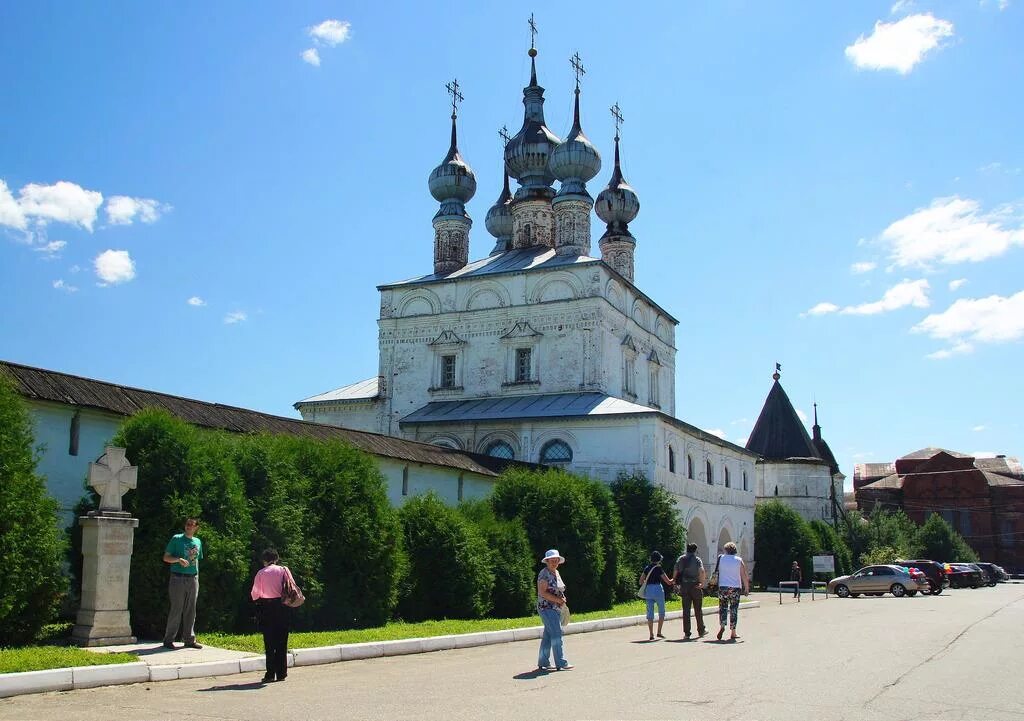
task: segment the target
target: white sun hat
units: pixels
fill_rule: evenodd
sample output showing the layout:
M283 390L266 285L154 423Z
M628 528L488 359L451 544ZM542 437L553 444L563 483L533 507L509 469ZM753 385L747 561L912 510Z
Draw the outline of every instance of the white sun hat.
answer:
M552 558L557 558L560 564L565 562L565 558L561 556L557 549L551 549L546 551L542 559L543 563Z

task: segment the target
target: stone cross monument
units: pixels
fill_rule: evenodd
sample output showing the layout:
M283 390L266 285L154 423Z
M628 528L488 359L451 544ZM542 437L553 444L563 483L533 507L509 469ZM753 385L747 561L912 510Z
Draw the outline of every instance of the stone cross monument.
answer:
M127 462L125 449L108 446L98 461L89 465L88 482L100 495L100 509L78 519L82 532L83 563L81 601L71 638L80 646L100 646L135 643L136 639L131 633L128 603L129 576L135 529L140 522L122 510L122 495L137 486L137 469Z

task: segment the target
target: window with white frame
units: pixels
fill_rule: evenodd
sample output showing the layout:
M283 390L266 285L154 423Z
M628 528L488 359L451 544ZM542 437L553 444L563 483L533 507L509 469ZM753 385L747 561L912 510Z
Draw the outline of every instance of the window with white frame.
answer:
M693 480L694 478L694 465L692 456L688 454L687 457L687 478Z
M743 470L742 475L742 486L744 491L749 491L748 483L748 479L747 472Z
M706 480L708 485L714 485L714 478L713 467L709 459L706 463Z
M649 403L653 406L660 406L659 370L659 366L653 363L650 368L649 381Z
M553 440L546 443L542 448L540 454L539 462L543 464L550 465L566 464L571 463L573 456L572 450L568 444L561 440Z
M731 487L731 483L730 472L728 466L724 466L724 484L727 488Z
M635 359L627 355L624 361L624 369L623 388L625 393L635 395Z
M486 451L486 455L498 458L506 459L510 460L514 459L514 450L510 444L503 440L497 440L488 445Z
M519 383L527 382L531 380L532 357L532 348L521 348L515 349L515 381Z
M670 473L675 473L675 455L674 450L671 445L668 448L668 468Z
M441 370L439 388L450 389L456 387L456 355L451 354L441 356Z

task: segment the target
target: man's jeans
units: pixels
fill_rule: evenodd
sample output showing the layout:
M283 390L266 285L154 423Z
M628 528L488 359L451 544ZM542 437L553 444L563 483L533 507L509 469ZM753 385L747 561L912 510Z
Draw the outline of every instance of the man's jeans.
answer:
M703 635L705 632L705 627L702 608L704 595L703 590L695 583L684 583L680 585L680 594L682 599L684 636L690 636L691 632L691 626L690 611L692 605L696 621L698 634Z
M172 643L180 628L182 640L186 644L195 642L195 633L194 629L196 613L196 606L199 586L198 575L178 574L171 572L169 582L170 609L164 636L164 643Z
M561 625L561 614L558 608L553 609L544 609L539 612L544 626L540 647L538 664L539 668L550 667L550 657L553 652L555 667L562 668L570 663L564 658L563 645L563 633Z

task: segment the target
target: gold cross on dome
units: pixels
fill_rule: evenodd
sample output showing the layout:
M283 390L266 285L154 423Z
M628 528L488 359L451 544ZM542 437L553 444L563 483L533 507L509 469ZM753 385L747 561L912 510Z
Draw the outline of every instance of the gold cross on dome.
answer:
M531 48L535 48L535 38L538 32L537 26L535 22L533 13L531 13L528 23L530 28L531 38Z
M454 118L457 113L457 105L464 100L464 96L460 91L460 87L456 78L453 81L445 85L448 92L452 97L452 117Z
M586 73L586 71L583 66L581 59L577 51L570 59L570 63L574 70L576 78L576 87L579 89L582 76Z
M615 121L616 133L616 139L619 139L621 125L624 121L622 114L617 102L609 109Z

